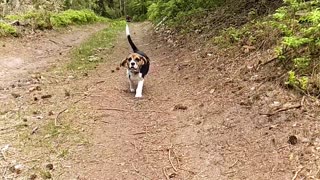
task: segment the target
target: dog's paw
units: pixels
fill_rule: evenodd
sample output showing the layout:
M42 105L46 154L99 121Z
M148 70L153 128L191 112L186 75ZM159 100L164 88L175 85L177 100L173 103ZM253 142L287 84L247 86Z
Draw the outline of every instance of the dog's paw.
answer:
M130 92L135 92L135 89L131 89L130 87Z
M141 98L142 96L142 94L136 94L135 97L137 98Z

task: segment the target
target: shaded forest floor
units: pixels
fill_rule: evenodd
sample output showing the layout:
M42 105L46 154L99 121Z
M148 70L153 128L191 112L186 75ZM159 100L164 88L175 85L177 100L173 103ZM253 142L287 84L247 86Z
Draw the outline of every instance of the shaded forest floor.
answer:
M36 41L10 39L1 48L1 65L7 70L2 72L1 89L0 147L2 153L0 157L0 173L4 179L9 178L25 179L30 178L77 179L286 179L319 178L319 119L317 107L318 100L300 95L282 88L274 79L266 66L257 71L252 68L260 61L264 62L272 57L270 51L259 51L246 55L232 53L208 46L196 47L191 41L178 47L163 40L162 34L155 34L150 23L134 23L130 25L134 41L140 49L147 53L151 59L151 69L145 81L144 97L138 100L129 91L124 69L117 70L119 63L130 50L124 35L120 34L112 50L101 50L96 55L106 60L95 69L86 73L72 72L61 68L68 58L68 51L92 34L98 31L103 26L93 27L88 26L86 31L74 31L57 36L53 33L46 36L37 37ZM56 37L53 44L58 50L53 49L47 44L52 37ZM24 63L20 63L25 57L31 57ZM41 51L34 52L35 47L39 47ZM13 51L14 47L25 53ZM37 53L41 61L37 61ZM11 58L15 60L4 61Z

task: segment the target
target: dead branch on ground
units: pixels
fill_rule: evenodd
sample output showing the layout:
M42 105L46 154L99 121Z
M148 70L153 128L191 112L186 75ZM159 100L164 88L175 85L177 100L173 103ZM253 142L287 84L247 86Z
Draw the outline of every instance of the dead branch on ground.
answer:
M163 170L163 172L167 180L170 180L169 174L168 176L166 169L169 167L164 167Z
M302 171L304 167L301 167L300 169L296 171L295 175L293 176L292 180L295 180L298 176L298 174Z
M304 95L300 103L299 104L295 104L290 106L281 108L273 112L269 113L260 113L260 115L263 115L272 116L280 112L287 111L287 110L300 108L302 107L304 102L305 97Z
M169 114L169 113L164 111L148 110L129 110L117 108L99 108L96 110L106 110L113 111L128 112L132 112L147 113L164 113Z
M172 144L171 146L168 150L168 158L171 165L175 172L177 172L178 171L176 167L174 165L171 158L171 149L173 148Z
M238 159L230 166L229 167L229 168L233 168L239 161L239 159Z
M83 97L73 102L72 104L60 111L59 112L56 117L55 120L55 126L58 126L58 120L60 115L66 111L72 106L76 104L82 100L83 100L88 97L86 96L84 97Z

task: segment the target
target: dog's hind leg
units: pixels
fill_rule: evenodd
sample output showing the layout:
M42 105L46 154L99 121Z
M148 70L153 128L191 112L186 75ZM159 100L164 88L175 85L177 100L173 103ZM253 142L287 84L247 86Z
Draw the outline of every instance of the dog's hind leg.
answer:
M142 97L142 92L143 88L144 80L139 80L138 83L135 97Z

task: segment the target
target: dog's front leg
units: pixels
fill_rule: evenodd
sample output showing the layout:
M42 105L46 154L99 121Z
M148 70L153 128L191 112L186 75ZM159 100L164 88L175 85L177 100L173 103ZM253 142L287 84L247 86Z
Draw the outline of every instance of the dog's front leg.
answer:
M135 97L142 97L142 93L144 81L143 79L141 80L139 80L138 83Z
M130 92L135 92L133 81L130 79L129 80Z

